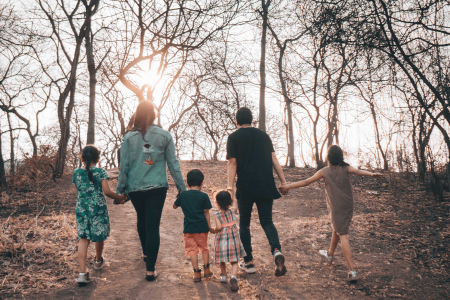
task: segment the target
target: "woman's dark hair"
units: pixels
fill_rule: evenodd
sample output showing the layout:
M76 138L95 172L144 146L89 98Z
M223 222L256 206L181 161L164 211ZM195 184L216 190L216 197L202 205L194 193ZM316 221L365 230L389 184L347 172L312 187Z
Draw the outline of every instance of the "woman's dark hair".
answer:
M190 171L189 171L187 175L187 182L189 187L196 186L200 186L204 180L204 176L202 172L198 169L194 169Z
M92 172L89 167L90 167L91 163L97 163L99 160L100 154L100 150L96 147L93 145L88 145L83 148L82 153L82 158L86 166L86 169L88 173L88 177L90 181L93 181L93 176Z
M228 210L229 208L232 204L231 194L227 191L226 190L222 190L216 194L216 202L221 210Z
M134 124L132 130L135 131L139 131L141 134L143 138L147 130L148 125L153 124L154 121L156 117L156 114L154 105L151 101L145 100L146 101L141 101L137 107L134 116Z
M343 157L343 153L342 149L338 146L337 145L333 145L328 148L327 156L327 160L329 164L329 165L338 166L349 166L349 164L344 161Z
M251 124L253 119L251 110L250 109L246 107L243 107L239 109L236 114L236 120L239 126L240 125Z

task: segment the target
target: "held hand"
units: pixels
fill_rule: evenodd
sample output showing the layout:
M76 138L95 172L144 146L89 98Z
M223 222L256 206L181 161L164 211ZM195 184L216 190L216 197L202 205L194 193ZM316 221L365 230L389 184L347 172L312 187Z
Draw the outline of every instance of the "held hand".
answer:
M371 177L379 178L383 178L385 176L381 173L372 173Z
M126 201L128 199L126 194L120 195L121 197L121 199L119 201L120 204L124 204Z
M283 184L278 188L281 194L284 195L288 195L290 187L291 186L286 183Z
M209 230L211 234L215 234L216 233L215 228L212 228L212 226Z

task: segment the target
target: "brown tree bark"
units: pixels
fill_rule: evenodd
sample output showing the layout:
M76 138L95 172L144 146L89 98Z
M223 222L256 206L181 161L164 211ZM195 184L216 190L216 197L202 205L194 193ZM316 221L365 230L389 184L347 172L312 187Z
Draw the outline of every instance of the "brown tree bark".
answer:
M265 100L266 78L266 72L265 68L266 60L266 42L268 19L268 10L272 0L265 1L267 0L261 0L262 12L260 13L263 21L262 26L261 47L260 70L260 86L259 109L259 121L258 128L266 132L266 115Z

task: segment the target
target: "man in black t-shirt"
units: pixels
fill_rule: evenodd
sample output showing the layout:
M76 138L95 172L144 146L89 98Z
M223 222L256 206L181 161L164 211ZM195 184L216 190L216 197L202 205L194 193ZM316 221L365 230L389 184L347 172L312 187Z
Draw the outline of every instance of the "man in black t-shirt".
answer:
M280 180L282 185L287 184L282 169L275 154L272 142L270 138L264 131L251 127L252 119L252 113L248 108L244 107L239 109L236 115L236 121L238 129L228 137L227 146L228 172L228 190L232 192L236 175L237 173L236 192L236 197L240 214L240 237L247 255L239 265L240 269L250 273L256 273L253 262L251 242L250 225L251 215L253 204L256 203L258 211L260 222L268 239L274 259L276 276L281 276L286 273L286 269L277 230L273 223L272 216L273 200L281 197L276 186L273 174L274 168Z

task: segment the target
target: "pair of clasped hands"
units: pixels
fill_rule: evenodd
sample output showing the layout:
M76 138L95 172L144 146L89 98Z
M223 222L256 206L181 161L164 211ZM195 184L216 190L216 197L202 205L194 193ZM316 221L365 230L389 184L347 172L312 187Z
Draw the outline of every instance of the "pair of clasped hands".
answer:
M284 195L284 196L289 194L290 186L288 183L284 183L286 184L281 184L278 188L279 192L283 195Z

